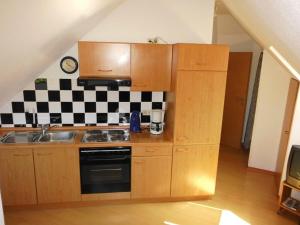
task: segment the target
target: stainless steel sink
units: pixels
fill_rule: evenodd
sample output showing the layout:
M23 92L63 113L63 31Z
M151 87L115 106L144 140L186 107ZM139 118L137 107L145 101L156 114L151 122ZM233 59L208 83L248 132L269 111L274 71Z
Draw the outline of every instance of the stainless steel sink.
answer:
M2 138L1 142L4 143L8 143L6 144L13 143L32 143L39 137L40 133L41 132L10 132Z
M74 141L75 133L76 132L70 131L49 131L44 134L43 136L41 132L11 132L9 133L1 139L1 143L8 144L14 143L18 144L25 143L44 143L65 142L70 143Z
M71 131L48 131L45 135L41 135L38 139L37 141L40 142L44 143L53 142L74 142L75 132Z

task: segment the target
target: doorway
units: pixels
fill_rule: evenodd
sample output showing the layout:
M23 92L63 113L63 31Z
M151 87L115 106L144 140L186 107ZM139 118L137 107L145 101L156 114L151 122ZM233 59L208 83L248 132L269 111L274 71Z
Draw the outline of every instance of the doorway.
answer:
M229 56L229 60L227 78L225 99L222 129L221 136L221 144L227 147L230 147L236 149L240 149L243 132L248 91L252 59L252 52L230 52Z

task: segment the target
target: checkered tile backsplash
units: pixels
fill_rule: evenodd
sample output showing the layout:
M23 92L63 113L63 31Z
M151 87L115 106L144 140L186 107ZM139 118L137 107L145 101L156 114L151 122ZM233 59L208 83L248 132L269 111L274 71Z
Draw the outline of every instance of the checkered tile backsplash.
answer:
M96 126L117 125L124 125L129 124L130 114L133 111L139 111L141 112L153 109L165 109L166 107L164 92L131 92L129 87L117 87L113 88L107 87L87 87L77 86L77 79L49 79L39 84L33 83L31 87L18 94L12 101L0 109L1 121L1 127L31 127L33 119L33 110L37 112L38 124L54 124L64 126L81 126L92 125ZM148 124L150 121L150 116L141 115L141 120L142 124Z

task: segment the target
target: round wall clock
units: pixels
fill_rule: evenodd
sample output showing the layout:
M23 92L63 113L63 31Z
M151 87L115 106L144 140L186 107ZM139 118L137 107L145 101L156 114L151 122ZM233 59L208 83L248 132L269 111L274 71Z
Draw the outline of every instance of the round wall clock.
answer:
M63 57L60 62L60 66L63 72L64 72L68 74L72 74L76 72L78 68L78 64L77 60L73 57L69 56L65 56L67 57Z

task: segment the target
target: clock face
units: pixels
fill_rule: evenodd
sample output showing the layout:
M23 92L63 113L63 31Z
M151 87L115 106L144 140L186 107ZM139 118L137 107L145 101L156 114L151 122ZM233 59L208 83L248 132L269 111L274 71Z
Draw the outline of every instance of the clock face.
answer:
M78 68L78 63L76 59L70 56L67 56L63 58L60 63L60 66L63 71L64 72L70 74L72 74L76 72Z

